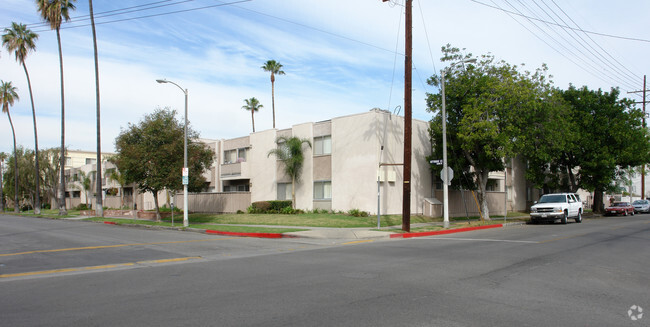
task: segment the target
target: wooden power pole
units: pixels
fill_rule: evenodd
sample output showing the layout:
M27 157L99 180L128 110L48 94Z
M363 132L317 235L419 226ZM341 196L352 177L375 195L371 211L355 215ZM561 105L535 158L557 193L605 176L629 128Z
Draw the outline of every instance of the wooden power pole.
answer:
M643 101L635 102L636 104L641 103L642 105L644 115L643 116L643 123L644 129L646 126L646 103L648 102L646 99L646 91L648 91L646 85L646 75L644 75L643 86L643 90L628 92L629 93L643 93L642 97ZM641 198L644 199L646 198L645 193L645 164L642 165L641 186Z
M411 158L412 136L412 55L412 0L406 0L405 17L405 72L404 95L405 114L404 121L404 165L403 172L404 176L403 189L402 231L410 232L410 216L411 194Z

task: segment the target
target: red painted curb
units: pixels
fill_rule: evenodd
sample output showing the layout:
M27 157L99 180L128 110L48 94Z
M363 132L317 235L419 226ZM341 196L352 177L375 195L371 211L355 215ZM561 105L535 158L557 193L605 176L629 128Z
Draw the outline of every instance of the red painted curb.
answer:
M208 234L213 234L231 236L247 237L268 238L279 238L294 237L292 236L286 235L279 233L254 233L234 232L230 232L214 230L206 230L205 233Z
M461 228L436 231L424 232L405 233L399 234L391 234L389 238L407 238L428 236L437 235L449 234L477 230L503 227L503 224L495 224L493 225L488 225L482 226Z
M102 222L105 224L117 225L117 223L115 222L107 221Z

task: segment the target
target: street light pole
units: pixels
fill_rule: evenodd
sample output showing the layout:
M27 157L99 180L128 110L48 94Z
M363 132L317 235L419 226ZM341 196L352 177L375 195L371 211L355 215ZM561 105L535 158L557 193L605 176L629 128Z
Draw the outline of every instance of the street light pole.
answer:
M188 206L188 183L189 175L187 175L187 181L185 178L185 174L188 173L187 145L187 137L188 115L188 90L183 88L174 82L162 79L158 79L157 82L160 83L169 83L174 85L178 87L184 93L185 99L185 107L184 140L184 155L183 178L183 188L184 192L183 207L184 214L183 215L183 227L189 227L188 214L189 209Z
M447 148L446 123L447 118L446 113L445 79L445 69L443 69L441 73L441 82L442 104L442 117L443 159L443 171L442 175L443 181L443 228L449 228L449 203L448 188L449 180L448 171ZM465 68L464 63L474 63L478 60L474 58L466 59L459 61ZM454 63L450 64L453 68Z

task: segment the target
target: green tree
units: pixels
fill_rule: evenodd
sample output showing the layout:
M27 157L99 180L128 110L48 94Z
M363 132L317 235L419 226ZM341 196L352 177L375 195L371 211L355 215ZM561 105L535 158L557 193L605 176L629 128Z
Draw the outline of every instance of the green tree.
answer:
M41 170L42 186L45 193L44 198L49 199L43 203L51 203L50 199L54 199L56 204L58 202L59 178L58 178L60 170L60 150L57 148L51 148L39 152L39 158Z
M252 118L252 123L253 133L255 132L254 117L254 113L258 111L259 111L259 109L263 108L263 105L259 103L259 102L255 97L251 97L253 98L243 100L247 103L241 108L251 112Z
M17 152L16 142L15 131L11 117L9 108L14 105L15 101L19 100L19 97L17 93L17 89L13 86L11 82L5 82L0 79L0 104L2 107L2 112L7 114L10 124L12 131L13 138L14 158L18 157L17 156ZM18 161L14 159L14 185L18 185ZM14 188L14 212L19 212L18 201L18 192L16 188Z
M78 170L74 177L74 181L78 183L77 188L84 192L86 208L89 208L89 199L88 192L91 188L92 184L92 180L96 172L95 171L91 171L87 173L82 170Z
M566 90L561 92L562 96L570 107L571 120L576 124L576 138L571 147L564 151L558 165L564 167L564 171L573 176L579 187L594 192L594 199L593 210L600 213L604 210L603 192L614 185L614 181L623 177L626 169L650 162L650 139L647 128L642 123L643 111L633 108L633 101L626 99L619 99L620 93L619 89L613 89L609 92L590 90L586 87L578 88L571 86Z
M272 101L273 123L273 128L276 128L275 114L274 97L274 89L275 75L285 75L285 73L282 69L283 65L278 62L274 60L268 60L261 68L265 71L271 73L270 78L272 85Z
M34 151L18 146L14 154L8 158L9 166L5 174L5 178L7 181L4 186L4 192L9 194L14 193L18 195L17 202L20 210L21 204L29 203L29 205L33 207L34 203L35 189L35 173L33 169L34 165ZM17 176L19 177L16 179L12 179L11 176ZM14 174L17 170L20 174Z
M65 118L64 81L63 60L60 33L60 28L63 21L70 21L69 11L75 10L74 3L77 0L36 0L38 10L43 20L49 23L51 29L55 29L57 38L59 57L60 74L61 96L61 129L60 166L65 167ZM59 215L67 215L65 199L65 174L63 168L60 171L60 176Z
M293 136L295 137L278 137L276 140L278 147L269 151L267 156L273 155L284 164L284 171L287 176L291 177L292 183L292 204L294 209L296 209L295 184L299 181L304 161L303 144L305 144L311 148L311 142L307 139L303 139Z
M35 42L38 38L38 34L34 33L23 24L12 22L11 28L5 28L5 33L2 37L3 46L10 52L15 53L15 58L23 67L27 80L31 103L33 119L35 142L35 154L37 158L39 153L38 144L38 139L37 126L34 101L30 78L25 62L28 53L35 50ZM40 214L40 179L38 174L34 174L36 187L35 188L34 208L35 214ZM35 166L34 168L35 172L40 172L38 160L34 160Z
M475 64L463 65L454 65L453 62L465 62L474 58L471 54L462 55L460 49L448 45L442 48L443 56L442 61L452 63L446 74L445 85L446 97L448 152L448 165L454 169L454 187L461 187L477 191L477 197L483 217L489 220L489 211L486 191L490 172L504 170L504 158L514 157L519 134L512 122L513 113L526 112L539 105L537 94L533 89L539 82L534 79L542 78L540 74L519 73L516 67L502 61L497 62L492 55L482 55ZM433 148L432 157L441 158L442 149L440 146L442 137L442 93L428 94L427 102L428 110L434 114L429 130ZM431 85L441 87L441 77L435 74L427 81ZM432 166L434 173L440 172L440 167Z
M182 189L183 150L184 144L184 126L175 118L176 112L169 109L157 109L154 113L145 116L143 120L137 125L129 124L128 128L120 133L116 140L116 147L117 155L112 159L119 170L124 176L126 183L136 183L141 191L153 193L157 219L160 220L158 200L158 192L165 189L176 190ZM200 135L188 126L188 136L189 190L193 192L204 190L206 186L206 180L201 174L212 165L214 158L214 151L197 141Z

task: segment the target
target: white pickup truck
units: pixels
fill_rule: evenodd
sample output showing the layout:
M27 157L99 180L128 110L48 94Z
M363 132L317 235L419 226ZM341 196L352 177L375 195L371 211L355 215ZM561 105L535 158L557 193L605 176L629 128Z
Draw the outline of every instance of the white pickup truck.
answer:
M531 223L536 223L542 221L550 221L554 222L559 219L562 224L566 224L568 219L571 218L575 219L576 224L582 222L583 205L578 195L571 193L555 193L553 194L544 194L537 203L532 206L530 211Z

